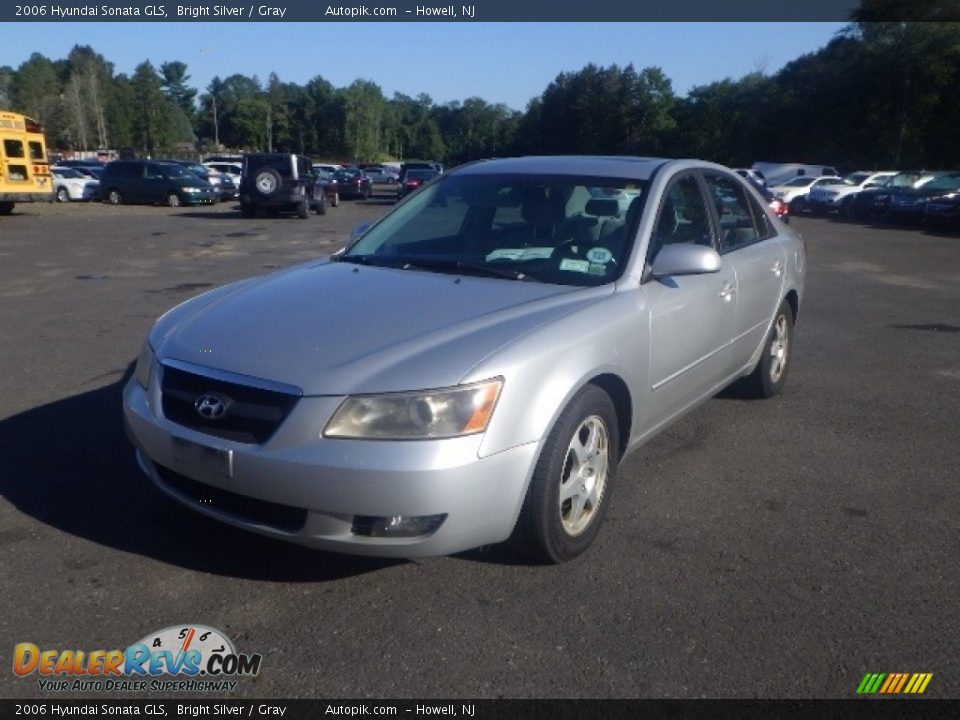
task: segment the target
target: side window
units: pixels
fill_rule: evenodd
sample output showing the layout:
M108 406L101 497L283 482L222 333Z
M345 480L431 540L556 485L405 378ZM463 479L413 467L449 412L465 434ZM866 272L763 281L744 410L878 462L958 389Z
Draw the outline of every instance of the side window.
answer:
M761 233L754 220L755 215L751 210L751 203L744 188L731 178L708 174L705 178L719 218L719 252L724 253L757 242L765 233Z
M662 199L657 220L654 226L647 257L649 263L664 245L678 243L690 243L712 246L712 235L708 212L696 176L689 175L673 182L668 188Z
M24 149L21 141L17 140L6 139L4 142L4 152L7 157L12 158L24 158Z

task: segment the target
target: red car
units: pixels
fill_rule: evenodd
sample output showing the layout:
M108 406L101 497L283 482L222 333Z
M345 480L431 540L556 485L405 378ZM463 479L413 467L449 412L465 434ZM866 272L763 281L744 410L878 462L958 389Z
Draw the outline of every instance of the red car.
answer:
M403 179L398 186L398 192L397 199L399 200L418 189L421 186L439 174L436 170L408 170Z

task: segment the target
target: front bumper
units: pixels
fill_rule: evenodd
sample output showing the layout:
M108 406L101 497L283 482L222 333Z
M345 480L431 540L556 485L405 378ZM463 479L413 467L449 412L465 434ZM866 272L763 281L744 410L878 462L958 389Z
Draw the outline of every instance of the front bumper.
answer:
M338 397L302 397L274 436L264 446L232 442L179 426L161 417L159 393L152 383L149 395L133 377L124 389L124 415L127 432L143 471L168 495L206 515L253 532L329 551L383 557L413 557L449 554L505 540L512 532L536 458L538 443L530 443L482 458L478 454L483 435L431 441L362 441L319 438L319 432L342 399ZM428 535L409 537L369 537L354 531L357 518L446 515L440 527ZM176 450L183 440L202 448L188 458ZM204 487L216 489L203 495Z

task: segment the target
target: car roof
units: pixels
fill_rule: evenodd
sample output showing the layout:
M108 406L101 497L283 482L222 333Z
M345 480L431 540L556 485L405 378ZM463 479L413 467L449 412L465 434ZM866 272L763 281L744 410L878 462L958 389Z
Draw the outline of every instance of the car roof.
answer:
M593 175L612 178L635 179L648 179L661 167L670 162L686 162L655 158L622 156L529 156L523 157L498 159L478 162L464 167L457 170L458 174L469 174L473 175L503 173L524 173L554 175Z

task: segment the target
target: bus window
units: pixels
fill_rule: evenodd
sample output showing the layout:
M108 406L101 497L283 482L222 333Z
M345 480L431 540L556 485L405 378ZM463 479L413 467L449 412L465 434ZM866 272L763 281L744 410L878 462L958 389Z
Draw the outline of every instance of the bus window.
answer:
M33 160L46 160L42 143L34 141L29 142L30 158Z
M6 156L12 158L24 158L24 151L22 142L18 140L4 139L4 151Z

